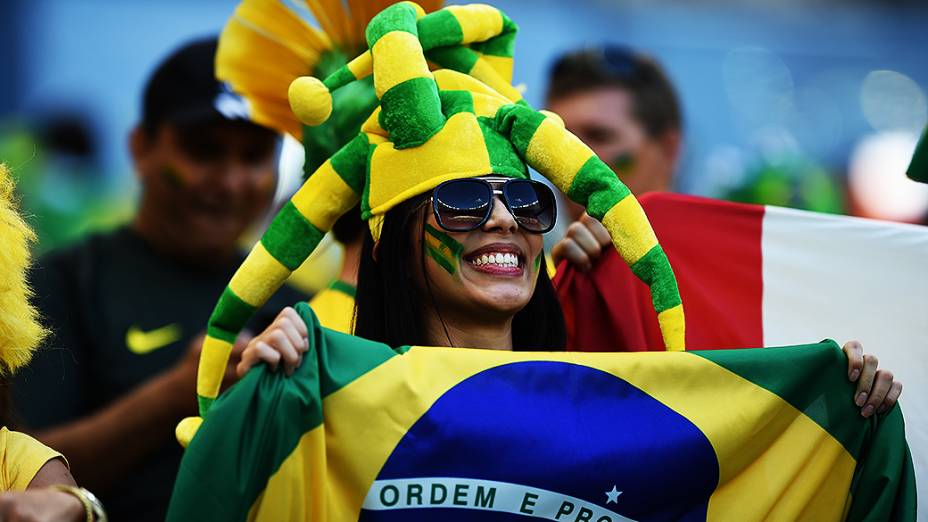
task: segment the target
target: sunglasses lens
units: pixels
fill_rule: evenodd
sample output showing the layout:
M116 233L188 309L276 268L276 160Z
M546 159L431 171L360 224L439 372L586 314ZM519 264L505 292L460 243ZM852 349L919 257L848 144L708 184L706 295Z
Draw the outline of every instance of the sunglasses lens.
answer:
M493 196L491 187L483 182L472 180L456 180L442 184L436 188L433 195L434 199L434 210L441 226L450 231L468 231L477 228L488 215Z
M548 232L553 228L556 218L556 205L554 195L550 188L540 182L525 180L513 180L505 185L505 194L510 210L520 226L531 232L540 233Z

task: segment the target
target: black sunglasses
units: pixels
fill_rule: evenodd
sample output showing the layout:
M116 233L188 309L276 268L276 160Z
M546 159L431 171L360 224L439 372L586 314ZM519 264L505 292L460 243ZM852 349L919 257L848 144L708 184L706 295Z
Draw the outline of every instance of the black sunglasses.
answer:
M432 197L432 206L437 223L445 230L455 232L464 232L474 230L484 225L491 215L495 196L499 196L520 227L531 233L541 234L549 231L554 227L556 220L556 203L554 194L550 188L544 184L533 180L500 178L468 178L447 181L439 185L434 189Z

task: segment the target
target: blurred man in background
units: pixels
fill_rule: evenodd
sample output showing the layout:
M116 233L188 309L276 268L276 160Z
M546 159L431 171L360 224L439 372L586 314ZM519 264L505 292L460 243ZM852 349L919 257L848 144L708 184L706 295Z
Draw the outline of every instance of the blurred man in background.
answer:
M279 135L248 120L246 103L214 79L215 38L182 46L156 69L144 90L142 120L129 137L130 152L142 187L139 210L130 225L48 254L32 274L38 306L55 335L15 383L16 406L26 428L67 457L77 480L98 491L114 520L163 520L182 453L172 434L179 419L195 413L195 384L201 332L217 298L242 260L235 242L268 208L275 190ZM306 297L284 289L267 306L276 311ZM233 355L227 375L233 378L236 359ZM254 328L266 326L259 319Z
M680 106L673 86L663 70L653 59L621 46L607 45L601 47L571 52L557 59L551 69L546 103L548 109L560 115L568 129L576 135L615 170L631 191L637 195L653 191L672 191L681 148L682 134L682 118ZM564 198L568 211L568 219L574 222L568 229L566 237L554 247L552 254L556 262L566 258L582 269L588 269L601 250L601 246L612 244L605 229L584 213L581 207Z

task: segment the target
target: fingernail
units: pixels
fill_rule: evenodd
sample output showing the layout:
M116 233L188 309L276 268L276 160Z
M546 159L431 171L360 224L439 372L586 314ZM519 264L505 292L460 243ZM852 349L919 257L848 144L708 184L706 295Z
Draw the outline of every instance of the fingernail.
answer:
M860 370L858 369L853 369L850 374L849 379L852 381L856 381L860 374Z
M862 410L861 415L864 417L868 417L872 415L874 411L874 407L872 405L868 405Z
M866 392L861 392L857 397L855 402L858 407L859 407L863 406L867 399L868 395Z

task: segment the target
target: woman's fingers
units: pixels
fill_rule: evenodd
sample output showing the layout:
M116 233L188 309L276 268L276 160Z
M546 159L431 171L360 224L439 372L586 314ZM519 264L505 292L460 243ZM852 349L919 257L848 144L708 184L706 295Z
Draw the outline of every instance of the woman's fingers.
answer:
M298 362L300 353L297 348L282 329L277 328L267 333L267 343L279 352L282 359L285 372L290 375Z
M851 382L856 382L860 375L863 365L863 349L861 344L857 341L849 341L842 348L848 359L848 377Z
M583 223L596 239L600 245L604 248L612 244L612 239L604 225L599 221L585 213L584 213L580 221Z
M878 369L875 375L872 387L869 393L868 399L861 411L861 416L868 417L874 414L883 403L893 384L893 376L890 371L883 369Z
M306 338L299 333L295 324L290 319L283 319L279 321L278 327L287 337L289 341L296 349L300 354L307 349Z
M581 222L573 222L568 229L568 236L571 237L590 259L595 259L600 256L602 249L601 245L587 225Z
M570 264L575 266L582 271L588 271L592 266L590 258L578 244L571 237L566 237L558 243L551 253L558 264L562 259L566 259Z
M877 413L884 413L893 407L901 394L903 387L902 383L898 381L893 381L889 391L882 403L877 409Z
M870 396L878 366L878 361L877 357L871 354L865 354L863 357L863 365L858 382L855 397L855 404L860 407L864 406Z
M243 353L241 360L236 368L237 373L239 377L243 376L255 365L260 361L266 362L273 372L277 370L281 356L279 352L264 342L256 339L254 342L250 343Z
M308 338L308 330L304 321L295 310L293 307L285 307L279 316L283 316L289 318L296 328L299 334L304 338Z

